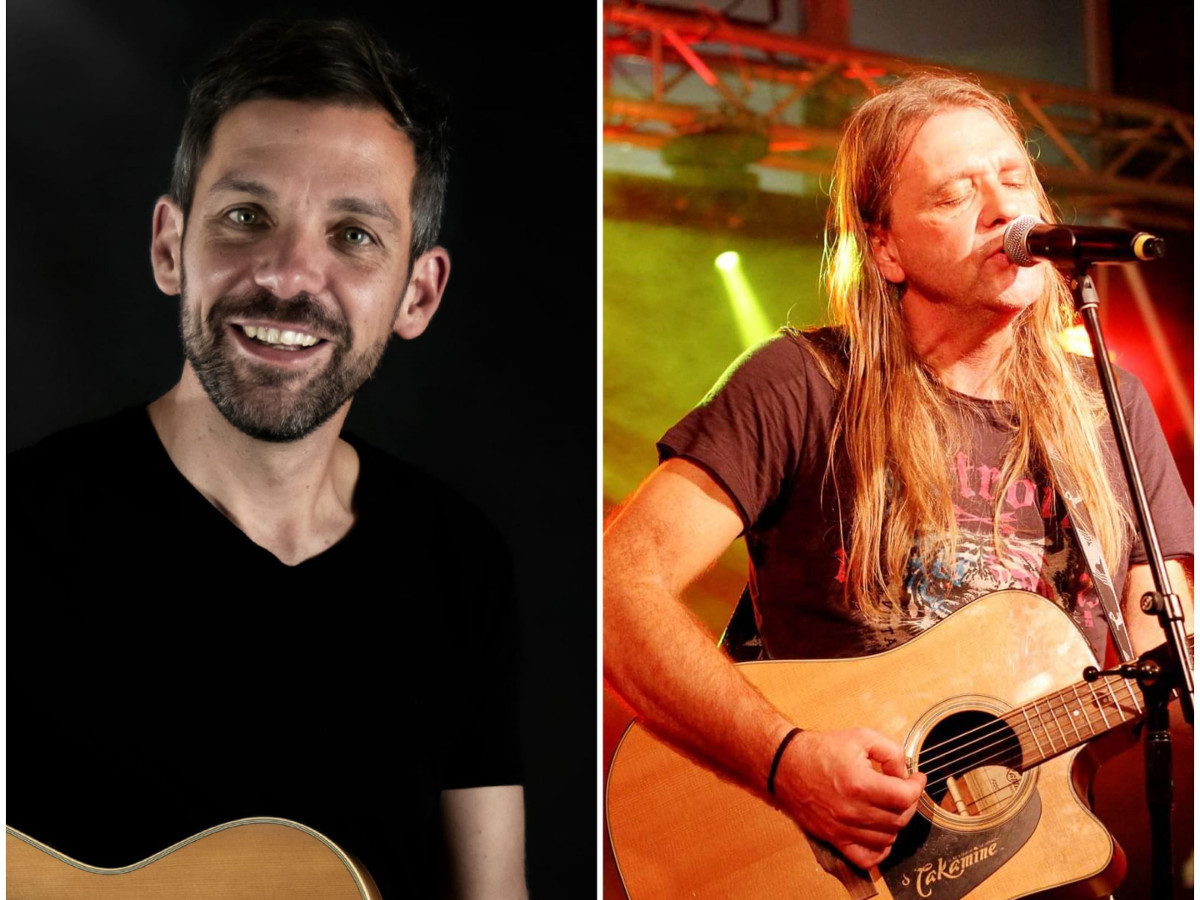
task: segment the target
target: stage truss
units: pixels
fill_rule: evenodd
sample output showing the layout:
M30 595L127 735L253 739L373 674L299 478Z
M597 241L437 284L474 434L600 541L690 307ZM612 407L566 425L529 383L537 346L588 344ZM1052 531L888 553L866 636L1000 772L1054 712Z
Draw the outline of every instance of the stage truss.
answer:
M603 6L604 139L658 150L686 134L751 134L765 140L766 152L756 164L828 177L842 121L857 104L895 78L930 65L921 61L809 41L726 19L711 11L692 11L638 4ZM1193 228L1193 117L1166 106L1000 75L973 72L987 88L1007 96L1037 145L1041 175L1060 205L1084 216L1111 217L1148 227Z

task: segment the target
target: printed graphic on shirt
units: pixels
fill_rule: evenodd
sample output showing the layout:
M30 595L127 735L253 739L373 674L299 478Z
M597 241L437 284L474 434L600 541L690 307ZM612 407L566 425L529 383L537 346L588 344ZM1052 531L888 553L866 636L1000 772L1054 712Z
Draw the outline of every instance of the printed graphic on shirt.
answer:
M892 617L891 628L878 635L885 646L916 636L969 602L994 591L1020 589L1046 596L1068 612L1095 647L1105 625L1094 594L1083 590L1081 559L1070 532L1070 524L1049 484L1026 477L1015 480L1003 492L999 469L972 459L961 451L951 460L955 489L954 511L959 533L952 561L940 556L929 564L924 564L915 545L911 554L902 605ZM999 507L998 529L1001 541L998 547L993 523L998 499Z

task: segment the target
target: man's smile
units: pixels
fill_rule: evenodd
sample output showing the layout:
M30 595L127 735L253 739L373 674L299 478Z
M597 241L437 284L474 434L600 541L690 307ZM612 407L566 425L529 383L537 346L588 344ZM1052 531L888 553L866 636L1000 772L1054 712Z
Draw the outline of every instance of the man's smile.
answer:
M293 327L236 323L230 323L227 327L234 343L238 345L245 354L258 361L285 365L291 367L299 365L319 355L324 356L326 349L334 346L331 341Z
M272 327L242 325L241 328L246 336L269 345L293 347L298 348L315 346L321 339L314 336L297 330L282 330Z

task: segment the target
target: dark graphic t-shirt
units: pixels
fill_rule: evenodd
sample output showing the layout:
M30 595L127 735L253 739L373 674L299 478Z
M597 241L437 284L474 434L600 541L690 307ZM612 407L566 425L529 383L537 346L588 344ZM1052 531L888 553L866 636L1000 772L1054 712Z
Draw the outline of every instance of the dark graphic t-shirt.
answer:
M725 489L740 511L750 558L750 589L765 650L772 658L834 658L879 652L909 640L971 601L997 590L1020 588L1051 598L1070 614L1099 657L1103 652L1108 625L1093 592L1085 589L1087 576L1064 508L1043 472L1028 472L1013 482L999 499L1004 554L998 552L992 528L1003 457L1012 433L1009 406L955 394L954 401L968 426L966 446L946 448L945 458L955 480L954 510L960 534L953 558L923 565L915 545L902 599L884 626L869 625L845 600L844 585L852 487L830 445L837 396L818 366L810 341L835 346L835 333L825 330L806 335L782 334L747 352L730 367L705 399L658 442L660 458L683 457L704 468ZM1133 375L1121 371L1123 401L1165 556L1182 557L1193 553L1192 509L1145 391ZM1121 594L1129 564L1147 560L1139 540L1125 559L1108 561L1117 595ZM1127 496L1110 436L1106 444L1106 462L1123 503Z

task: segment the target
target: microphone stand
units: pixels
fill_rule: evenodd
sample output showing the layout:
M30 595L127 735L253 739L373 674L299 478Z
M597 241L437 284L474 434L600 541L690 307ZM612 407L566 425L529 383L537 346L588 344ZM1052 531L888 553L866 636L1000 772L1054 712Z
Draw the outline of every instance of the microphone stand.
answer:
M1146 700L1145 763L1147 802L1150 813L1154 900L1169 900L1173 896L1170 812L1173 804L1172 759L1168 706L1173 690L1178 691L1185 720L1192 726L1194 713L1194 678L1179 597L1172 591L1145 493L1099 319L1099 299L1085 262L1076 262L1070 282L1076 308L1080 314L1090 338L1093 355L1148 559L1156 589L1141 597L1141 607L1144 613L1156 616L1166 636L1166 657L1157 652L1143 655L1135 665L1124 665L1113 671L1098 672L1091 668L1083 675L1089 682L1106 675L1137 678Z

